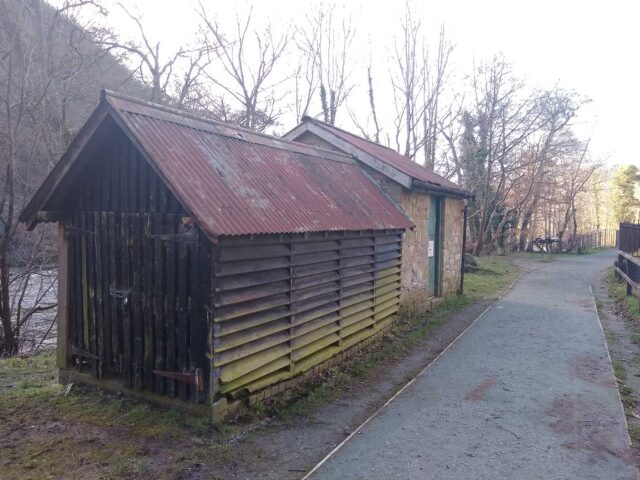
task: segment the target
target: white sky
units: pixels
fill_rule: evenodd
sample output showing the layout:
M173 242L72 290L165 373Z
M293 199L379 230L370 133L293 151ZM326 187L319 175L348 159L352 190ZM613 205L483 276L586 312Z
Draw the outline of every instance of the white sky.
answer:
M636 144L640 131L637 120L640 115L640 2L619 0L598 1L558 0L517 1L487 0L457 0L417 1L413 2L415 14L419 15L429 37L436 37L440 24L444 23L450 40L456 46L453 56L454 67L458 73L470 73L473 63L488 58L501 51L512 63L517 74L527 78L529 85L550 88L556 84L584 95L594 100L580 114L580 132L583 137L591 137L592 156L605 159L611 164L640 163ZM392 0L336 1L336 7L352 13L358 36L354 77L355 88L366 95L366 66L371 55L379 75L388 81L388 66L393 47L393 34L399 31L399 20L403 13L405 2ZM132 10L140 12L151 36L169 49L183 44L193 38L198 21L194 12L195 0L127 0L125 5ZM288 31L293 24L302 24L306 13L317 0L267 0L250 2L246 0L202 0L209 10L217 13L222 24L237 12L243 13L252 5L254 18L259 22L270 21L275 31ZM105 20L126 38L134 35L131 22L112 9L113 14ZM292 127L295 119L284 117L281 130L285 131ZM337 121L347 128L352 127L345 111ZM377 103L383 103L385 99L378 94Z

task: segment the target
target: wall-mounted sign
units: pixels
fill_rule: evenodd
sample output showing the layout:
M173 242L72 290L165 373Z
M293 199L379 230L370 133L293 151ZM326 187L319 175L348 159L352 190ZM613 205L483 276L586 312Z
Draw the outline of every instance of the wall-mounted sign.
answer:
M433 257L434 255L434 244L435 244L434 240L430 240L429 242L428 249L428 257Z

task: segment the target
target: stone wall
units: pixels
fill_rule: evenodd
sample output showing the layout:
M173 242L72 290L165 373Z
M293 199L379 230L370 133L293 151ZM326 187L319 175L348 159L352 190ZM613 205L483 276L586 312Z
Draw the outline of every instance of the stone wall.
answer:
M442 291L443 295L457 292L459 288L460 283L462 252L462 241L464 214L464 201L460 199L450 198L445 198L443 226L442 270Z
M361 167L404 212L416 226L413 230L407 230L404 235L402 249L402 270L400 306L399 316L404 317L418 315L431 309L432 304L428 289L428 275L427 262L428 242L427 227L430 197L428 193L422 192L411 192L386 176L365 166Z

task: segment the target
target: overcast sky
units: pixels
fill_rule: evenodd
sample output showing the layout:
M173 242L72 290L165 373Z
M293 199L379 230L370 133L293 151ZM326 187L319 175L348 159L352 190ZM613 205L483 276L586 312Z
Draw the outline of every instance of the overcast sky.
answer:
M589 97L592 101L581 113L579 130L582 137L591 137L592 156L607 159L609 164L640 163L635 142L640 130L636 120L640 115L640 25L640 1L607 1L539 0L535 2L488 0L440 0L434 1L413 2L415 14L419 15L428 35L435 37L440 25L444 24L449 38L456 47L453 56L454 67L461 77L464 72L470 72L473 64L501 52L514 64L515 71L533 85L548 89L556 84ZM366 94L366 77L364 71L371 55L380 75L388 76L388 61L392 52L393 36L399 29L399 22L404 10L405 1L371 0L363 1L336 1L337 8L352 13L358 36L355 46L357 75L353 80L357 88ZM182 44L191 39L198 20L194 12L197 2L189 0L129 0L126 7L141 12L153 38L161 40L167 48ZM270 21L275 29L287 30L292 24L302 24L312 2L307 0L274 0L249 2L241 0L202 0L209 10L218 13L221 22L230 21L236 12L245 12L252 5L254 18L259 22ZM122 16L114 13L106 21L126 37L134 34L131 23ZM282 131L287 130L295 119L284 117ZM349 128L349 118L345 114L338 122Z

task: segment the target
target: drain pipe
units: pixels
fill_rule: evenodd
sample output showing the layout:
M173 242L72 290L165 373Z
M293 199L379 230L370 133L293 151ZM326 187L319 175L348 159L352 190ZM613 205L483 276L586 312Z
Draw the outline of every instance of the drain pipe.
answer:
M465 198L464 202L463 217L462 249L461 259L460 276L460 283L459 288L457 293L460 295L464 293L464 280L465 260L466 240L467 224L468 206L468 202Z

